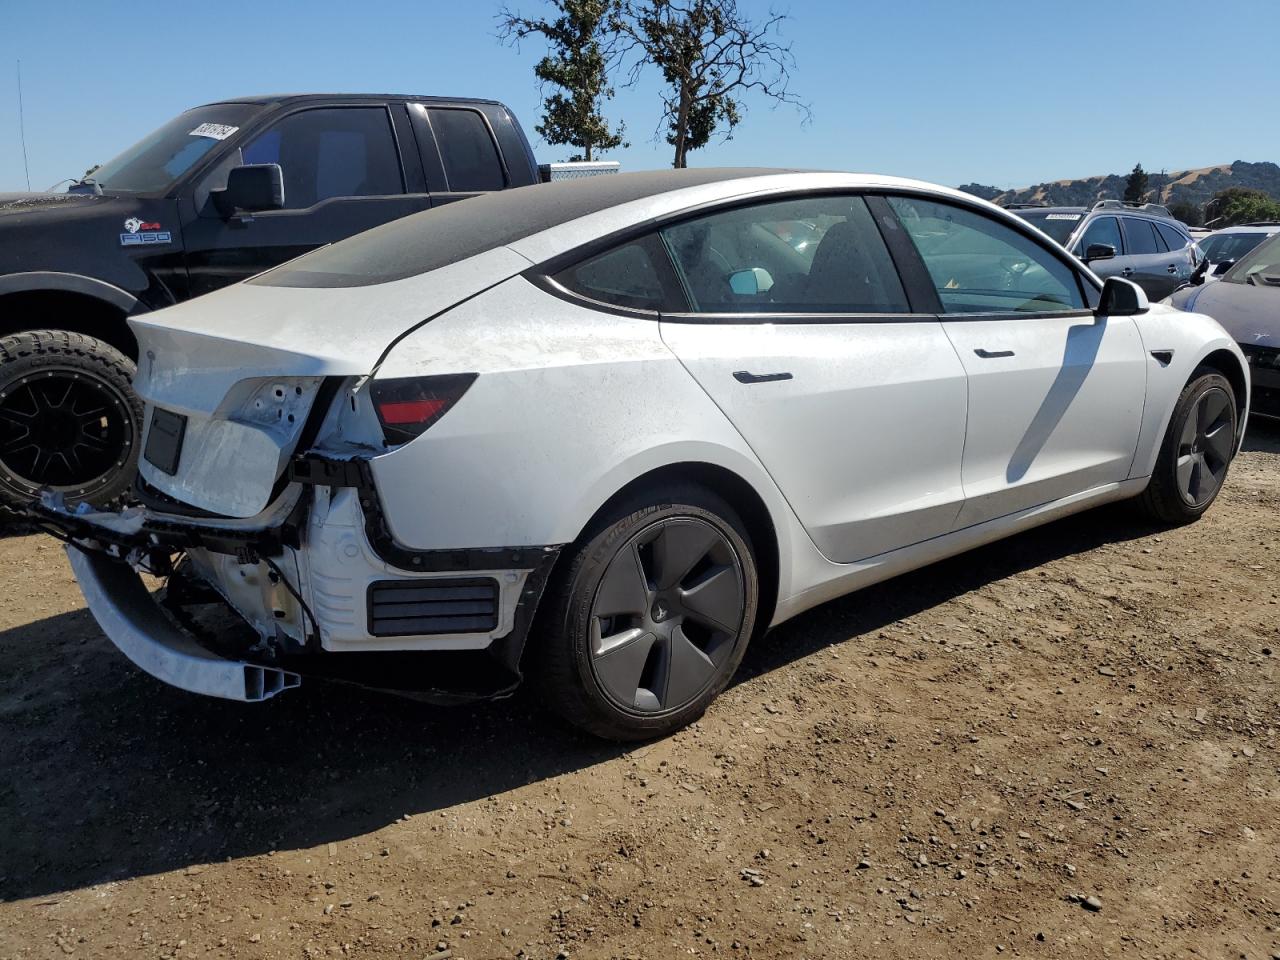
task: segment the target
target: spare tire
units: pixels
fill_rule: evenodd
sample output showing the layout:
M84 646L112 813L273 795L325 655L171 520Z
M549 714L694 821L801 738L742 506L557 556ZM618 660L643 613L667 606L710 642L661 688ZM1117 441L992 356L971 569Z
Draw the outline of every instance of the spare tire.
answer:
M0 508L20 509L46 489L62 492L69 503L110 504L129 491L136 468L143 413L142 404L131 388L136 365L117 349L93 337L66 331L37 329L0 338Z

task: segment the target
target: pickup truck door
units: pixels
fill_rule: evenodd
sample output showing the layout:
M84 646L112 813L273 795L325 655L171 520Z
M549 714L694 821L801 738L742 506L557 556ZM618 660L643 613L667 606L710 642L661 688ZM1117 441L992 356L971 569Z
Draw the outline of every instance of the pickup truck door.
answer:
M412 103L407 107L431 196L432 205L438 205L530 182L527 159L512 157L512 163L518 166L511 171L499 146L497 134L489 117L479 109L461 105Z
M195 296L244 279L314 249L428 207L430 203L403 104L310 106L285 115L245 140L236 159L245 164L279 163L284 174L285 202L283 209L220 216L211 202L198 202L208 189L196 190L193 213L184 224L183 236L191 294Z

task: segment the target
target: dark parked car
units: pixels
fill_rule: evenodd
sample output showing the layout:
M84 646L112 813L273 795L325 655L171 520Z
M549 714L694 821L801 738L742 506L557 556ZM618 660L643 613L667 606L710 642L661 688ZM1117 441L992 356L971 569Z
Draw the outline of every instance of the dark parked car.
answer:
M137 459L142 413L129 385L139 357L127 319L231 284L311 250L405 215L477 194L536 183L540 175L528 142L507 107L492 101L403 96L310 94L246 98L197 107L178 116L61 194L0 194L0 508L22 504L43 486L62 491L72 501L106 502L127 491Z
M1120 276L1138 283L1152 300L1163 299L1189 279L1200 258L1186 227L1169 216L1166 208L1153 204L1133 205L1103 200L1091 207L1016 207L1013 211L1059 242L1101 277Z
M1180 309L1212 316L1236 339L1250 364L1252 385L1251 414L1280 419L1280 235L1274 235L1243 256L1217 282L1186 286L1173 294L1169 302Z
M1280 232L1280 223L1270 222L1255 222L1225 228L1214 232L1198 240L1198 245L1206 264L1201 270L1205 282L1215 281L1242 257L1269 237Z

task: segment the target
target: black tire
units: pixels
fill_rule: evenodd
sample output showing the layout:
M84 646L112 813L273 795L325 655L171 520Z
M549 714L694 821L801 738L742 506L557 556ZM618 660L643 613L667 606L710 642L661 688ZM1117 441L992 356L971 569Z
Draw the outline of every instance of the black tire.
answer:
M136 467L144 407L131 388L136 365L117 349L95 338L67 331L36 330L0 338L0 510L19 510L46 489L63 492L68 503L110 504L122 498L130 488Z
M1178 525L1195 521L1207 510L1221 490L1234 454L1238 427L1236 398L1231 384L1223 375L1202 367L1193 376L1182 392L1175 407L1149 485L1137 501L1147 515L1163 523Z
M755 625L759 597L758 570L749 534L735 511L721 497L693 484L645 490L604 512L562 556L539 613L535 641L526 660L539 685L545 703L573 724L602 738L626 741L643 740L670 734L697 719L729 682L740 662ZM634 583L647 592L647 612L599 616L607 604L606 593L619 595L628 570L638 570ZM618 692L631 686L618 680L621 673L636 674L636 691L630 703ZM703 555L681 574L684 561L676 555L696 556L703 538L709 543ZM606 641L638 631L638 637L601 651ZM704 617L711 599L716 603L714 620ZM671 578L670 571L677 571L672 586L660 588L660 581ZM623 659L631 668L618 670ZM627 606L622 600L608 608ZM736 618L725 613L736 608ZM646 637L653 637L643 652Z

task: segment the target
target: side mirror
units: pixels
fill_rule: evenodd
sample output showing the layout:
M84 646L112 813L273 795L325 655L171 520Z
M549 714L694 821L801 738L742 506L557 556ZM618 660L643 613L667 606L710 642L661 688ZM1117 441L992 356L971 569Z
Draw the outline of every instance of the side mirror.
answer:
M1149 311L1149 301L1142 288L1132 281L1112 276L1104 281L1099 303L1094 313L1100 316L1133 316Z
M772 276L766 269L759 267L735 272L728 277L728 282L732 293L738 296L753 296L771 291L774 282Z
M1192 272L1187 281L1188 285L1198 286L1204 284L1206 275L1210 265L1208 260L1201 260L1200 262Z
M278 164L252 164L234 167L228 172L226 188L210 192L218 211L225 217L230 217L238 210L250 212L283 208L285 200L282 167Z
M1091 243L1086 249L1084 259L1086 263L1099 260L1113 259L1117 254L1116 248L1113 245L1100 243Z
M1220 262L1213 267L1213 276L1223 276L1237 261L1233 259L1229 259Z

